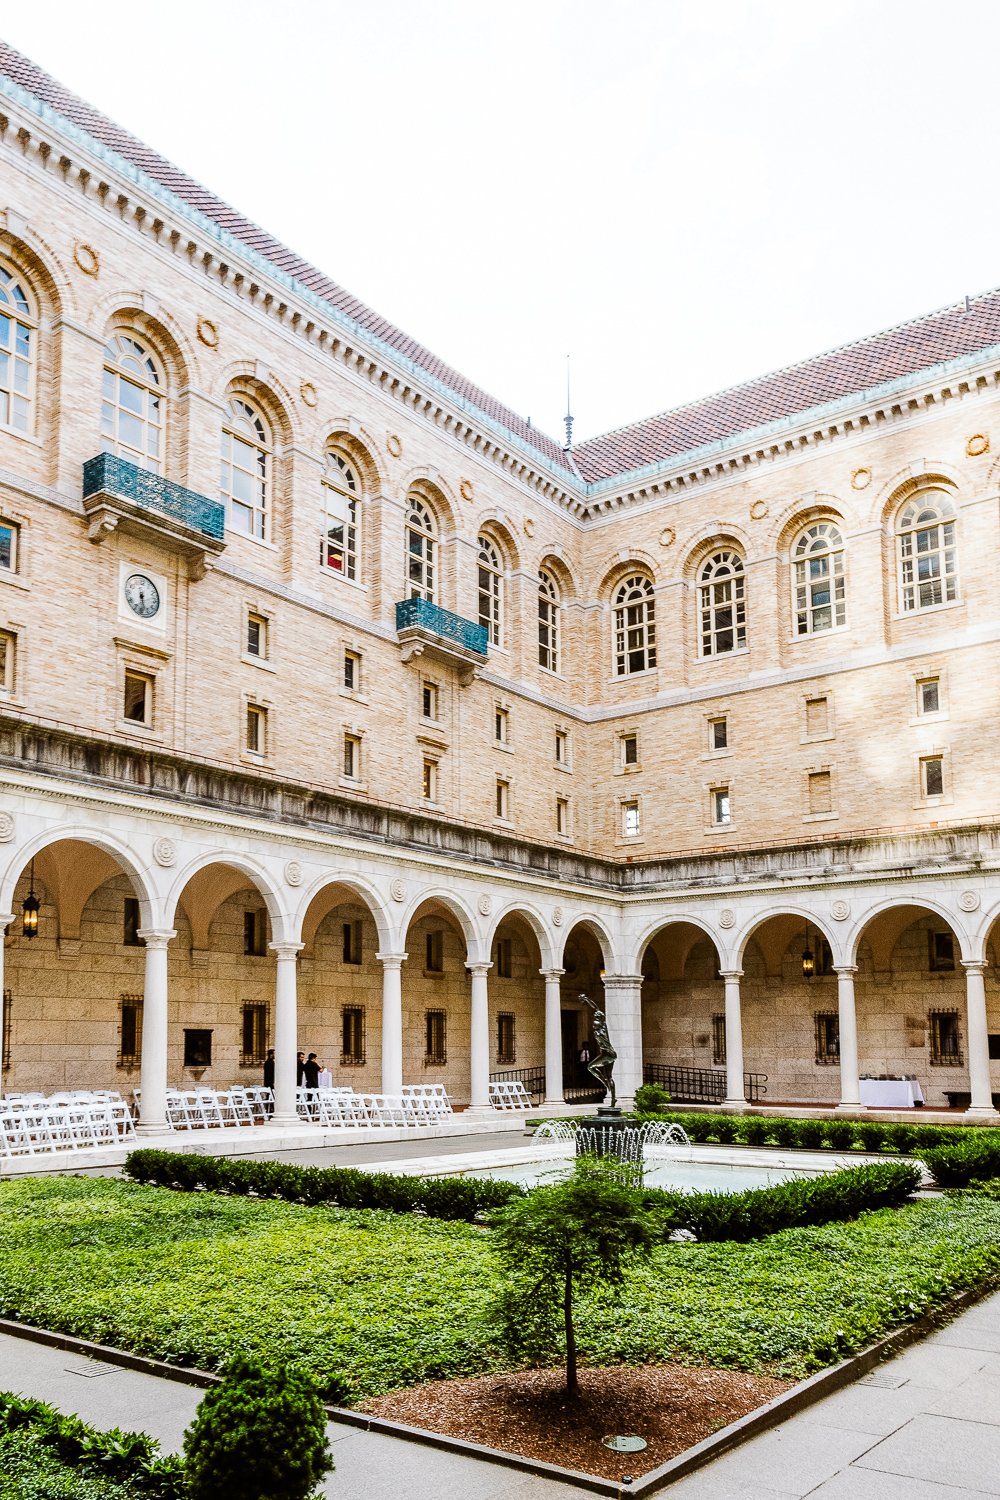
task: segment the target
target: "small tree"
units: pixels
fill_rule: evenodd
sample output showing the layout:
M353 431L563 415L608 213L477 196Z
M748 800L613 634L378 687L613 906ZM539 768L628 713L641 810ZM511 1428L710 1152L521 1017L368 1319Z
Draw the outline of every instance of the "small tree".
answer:
M218 1500L219 1495L237 1497L241 1500L307 1500L325 1474L334 1467L326 1436L326 1416L315 1384L307 1374L288 1369L268 1367L246 1357L236 1357L228 1366L223 1382L204 1397L184 1440L188 1492L193 1500Z
M509 1346L536 1354L556 1343L553 1335L561 1322L565 1343L567 1395L578 1393L574 1297L580 1290L620 1286L631 1261L648 1255L655 1238L653 1227L643 1208L641 1192L623 1180L616 1162L586 1156L578 1159L572 1177L552 1185L539 1187L523 1198L512 1202L491 1219L494 1246L511 1277L497 1307Z

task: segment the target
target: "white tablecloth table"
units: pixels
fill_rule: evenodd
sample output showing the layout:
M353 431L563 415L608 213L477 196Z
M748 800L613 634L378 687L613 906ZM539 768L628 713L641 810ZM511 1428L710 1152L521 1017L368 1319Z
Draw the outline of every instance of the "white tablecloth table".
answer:
M332 1088L332 1072L328 1069L324 1069L319 1073L318 1082L319 1089L327 1089Z
M913 1107L924 1102L924 1097L919 1083L914 1079L860 1079L860 1103L867 1107L900 1109Z

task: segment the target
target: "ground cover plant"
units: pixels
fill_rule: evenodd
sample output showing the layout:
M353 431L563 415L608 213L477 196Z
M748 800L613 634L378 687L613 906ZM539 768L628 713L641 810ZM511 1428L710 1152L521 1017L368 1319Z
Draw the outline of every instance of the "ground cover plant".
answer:
M0 1500L134 1500L135 1490L120 1483L106 1480L64 1462L29 1429L9 1431L0 1426Z
M108 1500L128 1496L135 1500L184 1500L183 1463L174 1455L160 1456L157 1444L145 1434L93 1428L73 1415L65 1415L50 1405L8 1392L0 1392L0 1500L16 1496L21 1500L89 1500L100 1496Z
M502 1280L488 1230L471 1224L371 1211L352 1211L203 1193L187 1195L107 1178L18 1179L0 1184L0 1314L181 1363L219 1370L240 1352L313 1371L329 1400L372 1395L432 1379L471 1375L510 1367L491 1326L490 1307ZM853 1222L787 1230L741 1247L726 1243L659 1244L647 1265L629 1273L620 1300L584 1299L579 1324L580 1361L594 1364L683 1361L793 1377L805 1375L1000 1270L1000 1199L964 1193L864 1215Z

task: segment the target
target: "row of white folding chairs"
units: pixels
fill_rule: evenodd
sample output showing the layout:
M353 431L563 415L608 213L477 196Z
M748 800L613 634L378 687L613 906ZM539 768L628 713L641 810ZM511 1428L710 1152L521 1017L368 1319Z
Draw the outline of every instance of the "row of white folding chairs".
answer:
M84 1123L82 1130L86 1133L86 1120L90 1119L91 1144L103 1144L125 1139L134 1135L134 1124L129 1106L119 1093L113 1091L78 1090L57 1092L47 1095L40 1093L17 1093L5 1096L0 1102L0 1107L17 1112L47 1113L52 1111L71 1110L75 1118L82 1116Z
M237 1086L227 1090L196 1089L192 1090L167 1090L166 1111L168 1128L175 1130L252 1126L265 1121L273 1104L273 1096L270 1089Z
M489 1102L494 1109L502 1111L516 1111L530 1109L532 1105L531 1098L520 1081L491 1081L489 1085Z
M73 1151L101 1146L114 1146L123 1138L110 1106L94 1104L52 1106L20 1105L8 1108L5 1103L0 1103L0 1157L59 1151Z
M426 1101L433 1109L436 1118L442 1118L453 1113L452 1105L444 1085L440 1083L424 1083L426 1084L403 1085L402 1092L404 1098L412 1098Z
M297 1103L300 1116L316 1123L327 1126L413 1127L432 1124L441 1119L443 1111L439 1097L406 1092L399 1096L359 1093L347 1088L299 1090ZM451 1103L444 1096L449 1113Z

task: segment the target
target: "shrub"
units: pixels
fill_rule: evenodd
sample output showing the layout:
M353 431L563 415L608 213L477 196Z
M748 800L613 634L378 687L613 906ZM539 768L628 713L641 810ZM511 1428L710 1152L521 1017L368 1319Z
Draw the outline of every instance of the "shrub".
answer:
M326 1416L314 1381L300 1370L271 1368L241 1355L232 1361L221 1384L205 1396L183 1441L190 1500L216 1500L225 1494L244 1500L307 1500L323 1476L334 1467L326 1436Z
M659 1110L641 1113L639 1117L679 1123L693 1142L731 1142L753 1146L769 1144L809 1149L824 1147L839 1151L895 1152L923 1156L926 1151L941 1146L955 1146L978 1139L997 1139L998 1131L961 1125L934 1126L891 1123L887 1121L854 1121L847 1119L792 1119L751 1114L742 1115L716 1114Z
M198 1189L231 1194L275 1198L310 1205L325 1203L351 1209L377 1209L408 1213L419 1211L436 1218L467 1221L523 1195L525 1189L514 1183L462 1177L424 1178L365 1172L349 1168L305 1168L273 1161L236 1161L208 1156L146 1149L132 1152L125 1161L125 1173L135 1181L188 1191Z
M664 1109L671 1101L671 1096L660 1084L644 1084L635 1092L635 1101L636 1109L642 1112L655 1112Z
M971 1140L961 1141L934 1149L924 1150L921 1154L939 1184L945 1187L961 1187L973 1182L1000 1178L1000 1135L978 1133Z

